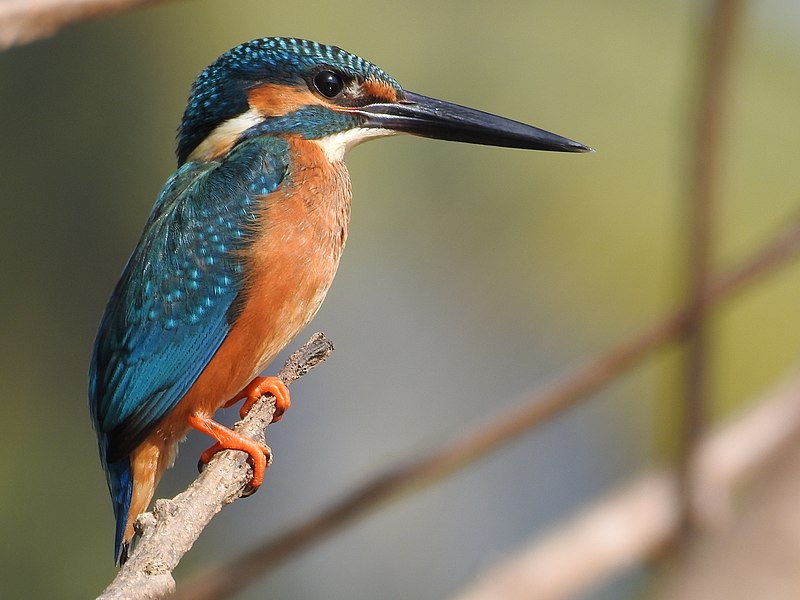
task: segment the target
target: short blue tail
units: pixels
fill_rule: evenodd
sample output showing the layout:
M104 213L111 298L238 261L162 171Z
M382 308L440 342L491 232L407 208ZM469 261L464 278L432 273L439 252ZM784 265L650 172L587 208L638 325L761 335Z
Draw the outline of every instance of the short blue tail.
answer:
M106 472L109 489L111 495L116 523L115 548L115 561L120 566L125 563L128 557L129 543L124 543L123 538L127 524L128 516L132 497L133 481L131 467L128 457L118 462L106 464Z

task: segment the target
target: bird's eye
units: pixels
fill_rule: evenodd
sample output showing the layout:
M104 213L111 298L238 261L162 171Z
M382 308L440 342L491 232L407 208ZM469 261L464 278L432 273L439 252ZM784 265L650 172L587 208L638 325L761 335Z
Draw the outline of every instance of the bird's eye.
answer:
M334 98L341 92L344 87L344 82L341 76L331 71L323 70L316 74L313 80L314 85L319 93L328 98Z

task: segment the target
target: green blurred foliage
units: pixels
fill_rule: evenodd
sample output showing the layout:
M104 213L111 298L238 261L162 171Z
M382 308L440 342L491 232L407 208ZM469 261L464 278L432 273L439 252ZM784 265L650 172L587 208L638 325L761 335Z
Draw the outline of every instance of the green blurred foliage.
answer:
M468 317L464 343L510 353L530 351L537 365L518 367L517 380L532 386L631 334L680 302L685 261L687 168L703 14L692 2L618 0L551 2L425 2L410 0L399 5L360 1L309 4L211 0L173 3L69 28L53 38L0 55L2 134L0 141L1 263L0 370L4 402L4 434L0 440L0 572L0 595L9 598L88 597L112 578L110 509L86 409L85 376L95 328L109 291L137 238L155 195L173 167L173 134L193 77L222 51L246 39L268 35L292 35L340 45L381 65L409 89L527 121L597 147L592 156L535 155L400 138L358 148L348 161L355 188L353 234L345 261L354 265L336 289L338 306L356 306L369 284L356 271L359 266L391 271L408 297L455 306ZM772 30L778 25L762 12L749 17L737 50L728 111L714 265L721 268L736 263L796 215L800 174L794 163L800 119L800 54ZM800 336L798 267L794 265L728 304L713 319L712 404L719 418L740 407L796 362ZM680 380L676 352L669 349L614 389L624 398L597 428L626 427L648 447L638 464L667 459L674 453ZM453 405L436 404L444 420ZM554 464L553 472L570 474L570 467ZM442 584L449 594L461 584ZM414 596L401 588L392 597Z

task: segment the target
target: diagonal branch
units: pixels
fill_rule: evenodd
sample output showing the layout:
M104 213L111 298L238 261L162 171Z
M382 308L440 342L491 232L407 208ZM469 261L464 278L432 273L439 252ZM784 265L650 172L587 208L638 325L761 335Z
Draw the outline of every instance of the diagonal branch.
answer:
M247 453L236 451L225 451L217 454L190 487L171 500L161 499L156 501L153 512L140 515L136 522L137 531L141 532L141 537L132 556L99 598L105 600L120 599L161 598L174 591L175 583L171 573L215 514L240 497L252 474L246 461ZM322 333L315 333L310 340L290 357L277 375L288 386L327 358L333 350L333 346ZM256 403L246 418L233 428L243 436L265 442L265 428L271 422L275 408L275 398L269 395Z
M165 0L3 0L0 4L0 50L32 42L52 35L67 25L78 22L97 19L135 8L157 3Z
M228 597L253 583L289 559L381 506L401 496L424 489L454 474L564 412L614 380L627 370L640 363L658 348L675 339L686 330L689 309L684 307L581 366L532 396L522 405L478 426L474 431L417 460L391 468L316 515L235 559L206 570L178 591L175 598L186 600L215 600ZM794 222L733 270L713 280L703 298L702 307L705 312L800 255L800 222Z

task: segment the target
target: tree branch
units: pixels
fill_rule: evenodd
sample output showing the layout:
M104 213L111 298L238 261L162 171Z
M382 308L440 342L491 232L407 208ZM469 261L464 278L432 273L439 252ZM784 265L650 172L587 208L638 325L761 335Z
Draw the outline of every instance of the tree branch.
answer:
M103 600L119 599L162 598L175 590L175 583L171 573L214 515L241 496L252 475L245 452L229 450L216 454L196 480L187 489L170 500L164 499L156 500L153 513L145 513L136 520L135 526L141 537L132 555L100 597ZM277 376L288 386L327 358L333 350L333 346L322 333L317 333L288 359ZM265 443L265 429L272 420L276 401L271 395L263 397L234 429L243 436Z
M598 356L531 396L520 406L482 423L474 430L426 456L388 469L316 515L239 557L203 571L176 593L175 598L182 600L215 600L228 597L251 584L289 559L381 506L403 495L423 490L452 475L559 415L602 388L666 343L674 340L685 330L688 308L683 308L639 332L610 350ZM703 309L708 310L800 255L800 222L794 222L747 258L736 268L713 280L704 297Z
M0 50L32 42L52 35L65 26L77 22L97 19L115 14L132 8L155 4L165 0L3 0L0 4Z

